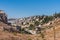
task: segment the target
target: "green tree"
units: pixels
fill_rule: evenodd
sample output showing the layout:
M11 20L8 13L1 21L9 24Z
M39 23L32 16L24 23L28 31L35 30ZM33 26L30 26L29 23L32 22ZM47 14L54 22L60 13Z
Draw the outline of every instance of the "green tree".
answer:
M53 16L46 16L42 22L44 25L44 23L48 23L48 22L53 20Z
M55 13L54 16L55 18L59 17L60 19L60 13Z
M34 25L35 23L35 26L38 26L40 24L39 21L35 21Z
M29 30L31 30L35 29L35 27L32 23L31 25L30 23Z

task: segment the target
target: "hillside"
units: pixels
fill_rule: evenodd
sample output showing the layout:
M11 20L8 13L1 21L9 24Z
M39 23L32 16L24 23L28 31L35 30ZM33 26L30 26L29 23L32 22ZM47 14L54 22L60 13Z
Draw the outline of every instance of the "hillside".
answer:
M20 19L17 19L15 20L15 19L10 19L10 21L7 19L7 17L4 12L0 11L0 40L60 40L60 13L59 14L54 14L53 16L46 16L46 15L42 15L42 16L31 16L31 17L27 17L27 18L20 18ZM11 22L10 24L9 22ZM8 21L9 21L9 22Z
M54 23L51 24L53 27L49 29L48 28L45 32L45 39L48 40L60 40L60 18L58 18L53 21L52 22Z
M43 40L42 36L40 34L34 35L26 34L14 33L10 33L6 31L4 31L0 29L0 40ZM51 24L53 27L49 29L46 29L44 33L44 39L47 40L54 40L54 39L56 40L60 40L60 19L58 19L60 18L56 19L53 21L52 22L54 23ZM2 22L0 22L0 28L4 26L8 26L8 25ZM55 39L54 37L55 35ZM54 28L55 28L55 29L54 30Z
M3 25L5 27L10 25L8 25L2 22L0 22L0 40L31 40L29 39L38 40L35 38L38 38L38 36L34 35L30 35L17 33L12 33L7 31L3 31ZM39 39L41 38L40 36ZM34 38L34 39L33 39L33 38Z
M0 30L0 40L31 40L29 39L38 40L35 38L38 38L36 35L30 35L17 33L13 33L5 31L4 32L1 28ZM0 28L4 26L8 26L8 25L3 23L2 21L0 24ZM42 38L40 37L39 37L40 40Z

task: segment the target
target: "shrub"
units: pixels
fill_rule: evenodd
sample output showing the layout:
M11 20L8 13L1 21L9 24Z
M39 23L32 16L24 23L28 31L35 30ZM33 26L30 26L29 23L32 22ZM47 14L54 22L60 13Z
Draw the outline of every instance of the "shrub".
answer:
M54 16L55 18L59 17L60 19L60 13L55 13Z
M15 35L17 35L17 33L15 32L12 33Z
M35 21L34 25L35 24L37 27L40 23L37 21Z
M32 40L30 37L28 40Z
M42 22L42 24L47 23L48 23L48 22L53 20L53 16L46 16Z
M35 29L35 27L32 23L31 25L30 23L29 30L31 30Z

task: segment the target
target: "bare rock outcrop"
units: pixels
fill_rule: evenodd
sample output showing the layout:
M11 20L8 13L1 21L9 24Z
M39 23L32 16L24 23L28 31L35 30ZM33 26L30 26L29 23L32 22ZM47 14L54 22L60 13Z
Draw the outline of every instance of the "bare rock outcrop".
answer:
M2 10L0 10L0 21L1 21L5 23L7 23L7 17L6 13Z

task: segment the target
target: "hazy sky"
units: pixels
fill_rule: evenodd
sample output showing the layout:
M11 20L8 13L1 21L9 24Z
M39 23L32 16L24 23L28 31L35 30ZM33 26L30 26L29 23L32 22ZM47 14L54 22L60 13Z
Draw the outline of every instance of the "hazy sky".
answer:
M47 15L51 15L56 12L60 12L60 0L0 0L0 9L5 11L8 16L8 18L18 18L30 16L37 15L43 15L43 14Z

